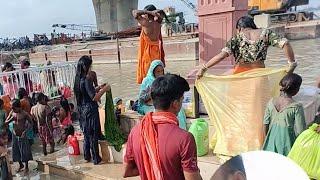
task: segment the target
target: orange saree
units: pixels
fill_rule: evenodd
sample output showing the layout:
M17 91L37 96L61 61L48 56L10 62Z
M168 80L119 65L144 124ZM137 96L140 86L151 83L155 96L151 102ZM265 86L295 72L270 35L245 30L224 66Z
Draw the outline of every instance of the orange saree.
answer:
M165 64L164 56L165 57L163 46L163 43L161 33L158 41L151 41L142 29L142 31L140 37L140 43L138 55L138 59L137 76L137 84L141 84L143 79L146 75L148 71L150 65L153 60L160 60Z

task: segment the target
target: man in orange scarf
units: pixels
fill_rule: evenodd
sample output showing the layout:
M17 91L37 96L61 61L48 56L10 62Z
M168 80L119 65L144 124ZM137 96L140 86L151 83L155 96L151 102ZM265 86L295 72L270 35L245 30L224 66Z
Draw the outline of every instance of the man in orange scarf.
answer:
M157 10L154 5L148 5L142 10L135 10L132 12L134 16L142 27L142 32L141 30L139 49L138 56L137 79L137 83L140 84L146 75L150 65L153 60L160 59L165 64L164 56L165 57L163 48L163 44L161 32L161 22L166 16L163 10Z
M131 177L140 175L141 180L178 180L182 179L193 180L199 180L201 178L197 164L197 156L195 140L192 134L180 128L176 117L181 108L183 99L183 94L190 89L186 80L178 75L167 74L156 79L153 83L151 89L151 95L156 112L147 114L139 124L132 129L128 139L125 157L125 170L124 177Z

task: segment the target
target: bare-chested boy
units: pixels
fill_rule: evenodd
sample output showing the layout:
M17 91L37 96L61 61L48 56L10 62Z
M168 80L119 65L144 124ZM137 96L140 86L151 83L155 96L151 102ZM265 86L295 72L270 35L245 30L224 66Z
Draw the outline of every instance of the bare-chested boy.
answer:
M14 99L11 103L12 111L8 117L6 121L6 125L13 121L12 145L12 154L13 162L18 162L19 164L19 169L16 171L20 172L24 167L24 171L27 172L29 171L28 165L28 161L33 159L30 145L26 135L27 130L31 128L32 128L32 120L30 115L26 112L22 110L20 102L18 99ZM25 166L22 164L25 163Z
M138 21L142 28L142 31L140 37L140 42L138 55L137 84L141 84L142 80L146 75L150 65L153 60L161 60L165 65L165 59L164 61L165 54L164 54L162 38L161 31L161 25L162 21L166 16L163 10L159 10L153 5L148 5L142 10L134 10L132 13L134 17Z
M42 142L44 155L47 155L47 144L50 144L51 150L50 148L50 153L54 153L54 141L53 134L52 119L52 115L50 107L48 106L46 101L46 97L43 93L39 93L36 97L37 104L31 108L31 114L33 118L37 123L38 124L38 128L39 136Z

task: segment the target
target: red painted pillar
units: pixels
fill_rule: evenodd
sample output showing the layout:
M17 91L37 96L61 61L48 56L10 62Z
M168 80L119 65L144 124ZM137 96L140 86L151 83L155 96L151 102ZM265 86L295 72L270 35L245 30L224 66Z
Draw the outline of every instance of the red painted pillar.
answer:
M199 31L200 45L200 51L199 49L200 57L200 63L206 62L219 53L223 47L225 47L226 43L236 32L236 23L239 18L247 14L248 6L248 0L198 0ZM233 59L230 57L216 66L220 68L223 67L230 67L233 63Z

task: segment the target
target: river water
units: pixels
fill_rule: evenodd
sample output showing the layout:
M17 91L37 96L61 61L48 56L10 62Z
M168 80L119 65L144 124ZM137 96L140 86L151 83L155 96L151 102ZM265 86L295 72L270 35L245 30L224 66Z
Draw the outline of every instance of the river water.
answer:
M125 100L136 99L139 91L139 86L137 85L135 80L136 76L136 63L127 63L120 66L117 64L101 64L93 66L93 70L97 72L99 83L107 82L111 85L112 89L113 97L119 97ZM320 63L318 62L320 59L320 39L312 39L308 40L304 40L296 41L291 42L299 65L295 72L303 76L303 85L314 85L317 77L320 77ZM192 68L196 66L197 62L195 61L178 61L174 62L167 62L166 72L175 73L185 77ZM270 67L281 67L287 65L287 61L282 50L275 48L270 48L268 54L268 59L265 64Z

